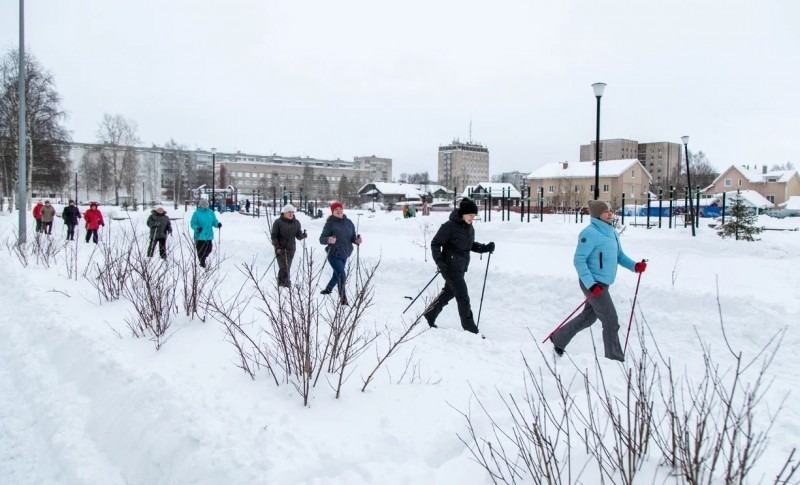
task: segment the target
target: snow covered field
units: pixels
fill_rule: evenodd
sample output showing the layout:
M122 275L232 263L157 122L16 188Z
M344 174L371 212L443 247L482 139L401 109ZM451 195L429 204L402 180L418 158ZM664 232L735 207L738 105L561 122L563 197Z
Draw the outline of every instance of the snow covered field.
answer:
M362 354L338 401L327 381L317 384L307 408L291 385L276 386L263 370L254 381L237 366L238 355L219 322L178 319L167 342L158 352L149 340L132 338L125 322L132 308L128 301L103 302L86 278L69 279L64 262L47 268L33 261L24 269L11 249L16 233L17 214L0 216L0 306L0 484L482 484L493 482L459 437L468 437L463 413L473 414L479 433L490 433L486 421L478 418L477 398L501 420L505 408L497 395L524 395L523 355L535 369L555 360L550 346L538 344L582 299L571 260L578 232L585 226L568 217L548 214L543 222L520 223L518 214L505 223L496 212L490 222L476 222L476 241L497 243L490 262L480 322L485 341L461 330L454 301L438 317L439 330L420 325L421 334L393 356L363 394L362 381L375 365L376 350ZM622 394L624 370L640 349L642 314L662 354L671 357L686 374L700 376L704 368L700 342L708 344L717 364L726 369L734 365L720 329L720 306L730 347L752 360L773 335L789 327L768 377L773 380L758 415L773 413L786 395L800 386L800 334L796 325L800 318L800 231L765 231L757 243L722 240L704 222L694 239L687 229L627 227L621 237L624 251L635 260L647 258L625 365L599 359L610 390ZM371 326L400 330L424 305L421 298L404 317L400 312L436 272L423 246L447 216L446 212L403 220L397 214L347 210L363 237L361 264L381 263L375 281L375 304L364 318ZM253 261L264 270L272 260L267 220L230 213L219 215L223 225L211 258L221 258L219 296L231 296L244 281L237 265ZM770 483L800 436L800 407L791 395L772 428L766 452L748 482ZM580 373L594 368L594 347L601 344L598 324L576 337L556 366L565 382L580 381ZM611 291L619 313L623 339L638 277L622 268ZM476 316L488 257L473 254L467 280ZM128 223L145 232L146 213L130 212L131 220L113 221L101 231L101 240L116 237ZM298 216L321 263L324 255L316 241L324 221ZM656 449L638 483L665 482ZM94 244L84 244L80 228L77 241L79 274L88 266ZM599 484L598 473L579 448L572 460L589 463L578 481ZM186 230L191 213L167 208L177 232ZM770 227L797 228L800 218L762 219ZM65 230L57 219L52 238L61 241ZM434 296L442 284L440 278L425 293ZM415 372L400 379L410 361ZM322 272L323 284L332 274L328 266ZM167 242L170 252L178 246L174 237ZM115 209L100 207L107 219ZM379 338L375 345L385 350L386 340Z

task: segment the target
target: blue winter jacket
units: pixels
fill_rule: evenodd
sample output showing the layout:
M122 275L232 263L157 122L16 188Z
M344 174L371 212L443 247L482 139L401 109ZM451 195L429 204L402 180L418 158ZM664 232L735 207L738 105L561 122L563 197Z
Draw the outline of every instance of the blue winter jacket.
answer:
M588 289L597 282L607 287L614 283L618 264L634 272L635 262L623 252L616 230L609 224L597 218L592 217L589 225L581 231L573 261L574 266L583 285Z
M208 208L198 207L191 218L190 225L194 233L194 237L196 241L210 241L214 239L213 228L219 225L218 221L214 212Z
M331 215L326 221L319 239L320 244L327 245L326 251L332 256L343 259L347 259L353 253L353 243L355 243L357 236L355 226L345 215L341 219ZM335 244L329 246L327 241L329 236L335 236L337 239Z

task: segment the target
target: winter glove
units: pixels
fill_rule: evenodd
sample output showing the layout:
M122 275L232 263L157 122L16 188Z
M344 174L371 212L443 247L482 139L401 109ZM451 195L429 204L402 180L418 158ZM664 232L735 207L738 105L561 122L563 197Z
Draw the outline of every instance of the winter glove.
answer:
M360 246L362 239L360 235L357 235L357 236L354 242L355 244Z
M490 253L494 252L495 248L495 243L493 242L487 243L489 244L484 245L484 252L488 252Z
M592 296L594 297L598 297L599 296L603 293L603 288L598 284L596 283L590 287L590 291Z
M217 228L221 228L222 226L221 222L220 221L217 225Z
M98 225L103 226L104 226L104 223L102 222Z
M302 240L307 238L307 234L305 230L304 230L301 236L301 240Z
M197 227L195 230L198 234L202 232L202 228L201 227Z
M646 269L647 265L646 262L642 261L640 262L635 263L634 267L634 271L637 273L643 273Z
M447 265L444 261L441 260L436 262L437 267L440 273L441 272L445 272L448 270L448 266Z

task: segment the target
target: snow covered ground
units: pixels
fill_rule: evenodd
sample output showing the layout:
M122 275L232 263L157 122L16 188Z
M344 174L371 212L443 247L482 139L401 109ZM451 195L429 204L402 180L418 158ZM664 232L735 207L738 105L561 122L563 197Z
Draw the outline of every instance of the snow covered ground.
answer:
M238 355L218 322L178 319L166 344L158 352L151 341L132 337L124 321L130 315L131 303L101 301L86 278L69 279L64 262L47 268L33 261L24 269L11 249L16 232L17 214L0 216L0 307L0 483L5 484L456 484L486 484L492 481L459 438L468 435L461 411L475 414L477 398L500 417L504 408L497 394L524 394L523 356L536 368L554 360L550 346L538 344L582 299L571 260L577 235L584 225L567 216L547 215L544 222L501 221L497 212L490 222L476 222L476 239L481 242L496 241L497 249L490 261L480 324L485 340L460 330L455 304L448 305L438 319L439 329L420 328L421 334L390 360L363 394L362 380L376 364L374 349L361 356L338 401L327 381L317 385L307 408L291 385L276 386L264 372L253 380L236 366ZM752 359L771 337L788 326L779 355L767 375L775 380L765 396L763 415L773 412L784 397L800 385L800 335L796 326L800 318L800 231L766 231L756 243L721 240L704 222L694 239L687 229L627 227L621 237L624 250L634 259L648 258L650 264L642 279L637 303L660 349L691 376L704 370L700 342L708 343L718 364L729 368L733 361L722 339L717 293L730 346ZM361 264L381 263L376 279L375 303L365 318L370 325L399 329L423 308L421 300L403 317L403 310L436 270L423 246L447 217L446 212L403 220L395 214L347 210L363 237ZM251 261L266 269L273 257L267 238L267 220L230 213L219 215L223 225L212 258L221 258L219 296L231 296L244 281L236 266ZM772 430L767 450L750 479L752 484L776 474L800 436L800 407L790 395ZM566 382L594 365L594 347L601 344L598 325L576 337L556 366ZM624 329L638 277L621 268L611 291ZM476 315L488 258L474 253L467 279ZM599 359L612 392L622 392L624 364ZM129 212L131 220L111 221L101 233L101 239L114 238L127 223L144 229L145 213ZM77 243L79 273L95 257L79 230ZM313 247L324 222L298 215ZM177 230L185 230L192 212L168 209ZM762 219L768 227L797 228L800 218ZM638 353L641 335L633 328L627 355ZM590 463L580 479L583 483L598 483ZM652 452L651 474L640 483L650 483L658 467L658 453ZM60 241L65 231L57 219L52 237ZM413 377L399 378L410 361L414 367ZM425 293L433 297L442 283L438 279ZM488 432L484 421L475 419L480 432ZM114 209L101 207L107 218Z

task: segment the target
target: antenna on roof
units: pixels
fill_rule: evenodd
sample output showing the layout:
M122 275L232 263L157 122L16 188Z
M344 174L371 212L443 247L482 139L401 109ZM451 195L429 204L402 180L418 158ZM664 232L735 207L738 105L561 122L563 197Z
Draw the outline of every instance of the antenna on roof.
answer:
M469 128L469 143L472 144L472 120L470 117Z

